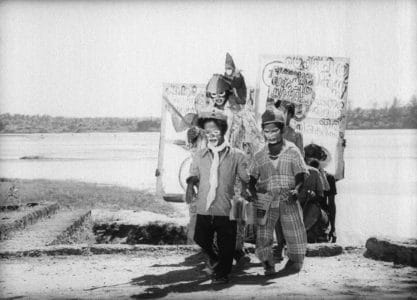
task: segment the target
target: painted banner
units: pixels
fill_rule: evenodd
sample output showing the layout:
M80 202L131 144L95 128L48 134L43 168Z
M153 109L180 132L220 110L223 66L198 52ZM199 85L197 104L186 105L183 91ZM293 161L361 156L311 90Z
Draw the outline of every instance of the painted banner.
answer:
M187 131L194 122L199 110L207 106L205 94L205 85L200 84L171 83L167 84L163 84L162 107L161 126L159 149L157 183L157 193L171 201L183 201L183 197L186 185L185 181L188 175L189 169L191 162L191 149L187 142Z
M313 56L262 56L260 60L260 67L258 84L257 113L258 118L267 109L267 98L271 104L273 98L274 102L278 100L291 102L295 104L295 115L291 125L303 134L304 147L310 144L316 144L324 148L327 152L326 169L338 179L342 179L344 175L343 146L342 146L346 124L347 93L349 69L349 59L344 58Z

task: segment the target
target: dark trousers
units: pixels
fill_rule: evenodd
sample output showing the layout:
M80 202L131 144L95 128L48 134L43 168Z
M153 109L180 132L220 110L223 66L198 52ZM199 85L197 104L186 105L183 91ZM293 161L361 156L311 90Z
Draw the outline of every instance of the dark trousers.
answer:
M209 257L212 260L218 261L218 265L214 269L216 279L229 275L230 274L232 267L236 241L236 221L231 221L228 216L219 216L203 215L197 214L197 217L195 229L194 240L203 250ZM216 233L218 251L216 253L213 248L214 234Z
M327 198L328 211L330 224L331 224L331 228L330 233L334 233L335 231L335 224L336 210L335 199L335 195L328 195Z

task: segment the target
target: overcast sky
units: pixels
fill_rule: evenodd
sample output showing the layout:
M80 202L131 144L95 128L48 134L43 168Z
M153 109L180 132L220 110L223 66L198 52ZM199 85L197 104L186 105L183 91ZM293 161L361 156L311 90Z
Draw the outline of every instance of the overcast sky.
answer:
M225 53L230 51L238 68L242 69L248 85L255 85L258 74L258 59L260 54L294 54L350 57L351 62L348 101L355 106L369 107L376 101L380 107L398 95L405 104L413 93L417 95L417 1L260 1L125 1L66 1L1 1L0 7L0 113L44 114L81 117L94 116L139 117L160 115L162 82L189 82L206 83L213 73L223 72Z

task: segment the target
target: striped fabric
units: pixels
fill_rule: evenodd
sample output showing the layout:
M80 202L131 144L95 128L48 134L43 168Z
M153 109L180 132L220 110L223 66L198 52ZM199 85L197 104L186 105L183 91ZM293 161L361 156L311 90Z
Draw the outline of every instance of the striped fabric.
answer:
M306 232L302 216L302 211L300 205L298 201L292 202L288 201L280 202L279 212L280 210L280 215L279 222L281 222L282 230L285 239L287 244L287 254L290 259L295 262L302 263L306 252L307 240Z
M268 261L273 262L273 256L272 247L273 245L273 235L276 222L280 222L282 227L282 231L287 244L287 255L292 261L302 263L306 252L307 238L302 216L301 208L298 202L294 202L284 201L286 202L281 202L279 208L270 208L267 213L268 215L266 225L258 225L257 228L256 254L261 262Z
M295 175L302 173L308 174L308 170L297 147L291 142L284 140L284 145L277 159L278 160L276 168L272 163L268 153L267 146L257 153L256 153L250 169L250 174L257 179L256 189L258 193L267 193L272 194L273 200L267 214L266 225L257 225L257 248L256 253L261 262L268 261L272 262L272 250L274 229L277 221L281 223L283 234L288 246L288 255L291 260L301 263L303 262L306 250L307 237L303 221L301 208L298 202L289 200L290 190L295 189Z
M269 262L273 262L273 254L272 250L273 242L273 236L275 225L279 217L279 208L270 208L267 213L267 219L265 225L256 225L256 250L255 252L260 261L263 262L267 261Z
M250 167L250 175L257 179L256 189L258 193L264 193L271 192L274 196L272 207L278 207L278 202L287 200L289 196L289 191L295 188L295 175L299 173L308 173L307 167L298 148L292 143L284 139L284 145L277 159L278 160L277 167L274 167L269 156L268 146L266 145L263 149L256 153Z

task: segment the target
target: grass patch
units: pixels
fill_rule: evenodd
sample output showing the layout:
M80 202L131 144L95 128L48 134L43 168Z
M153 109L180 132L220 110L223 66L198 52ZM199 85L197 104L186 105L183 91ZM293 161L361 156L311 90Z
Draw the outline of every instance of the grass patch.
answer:
M86 244L91 245L96 243L96 237L93 231L93 227L94 225L90 215L83 223L80 227L75 230L74 232L61 234L58 238L48 245L61 245L66 244L64 245L79 244Z
M175 215L175 211L173 207L162 199L147 191L142 190L138 190L112 185L95 184L68 180L62 181L37 179L32 180L0 178L0 204L10 203L10 190L15 188L14 197L14 201L21 203L40 202L57 202L59 205L71 208L94 209L93 208L118 209L144 210L171 216Z

